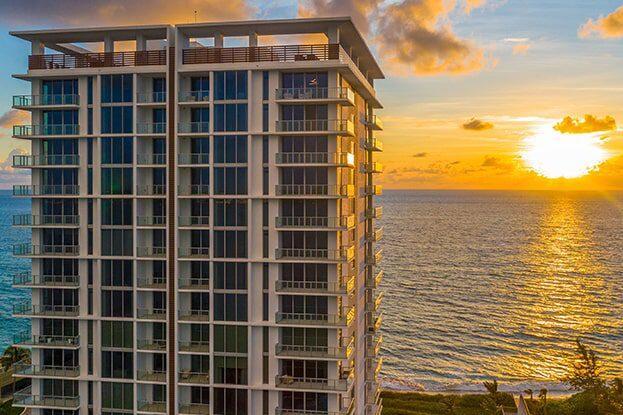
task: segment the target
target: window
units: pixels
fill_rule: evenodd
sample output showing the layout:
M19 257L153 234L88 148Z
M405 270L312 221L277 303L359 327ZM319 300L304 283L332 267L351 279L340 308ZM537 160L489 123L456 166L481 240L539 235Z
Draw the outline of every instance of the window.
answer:
M227 136L214 136L214 163L247 163L247 135L231 135Z
M78 110L47 110L42 112L42 121L44 125L52 125L56 126L61 125L78 125ZM49 128L43 131L49 134L68 134L66 133L78 134L71 128L63 128L57 129L53 128Z
M102 229L101 248L102 256L133 256L133 237L131 229Z
M214 256L217 258L247 258L247 231L214 231Z
M248 349L248 339L247 326L233 325L214 325L214 352L219 353L239 353L246 354Z
M269 108L268 104L263 104L262 109L262 131L264 132L268 132L269 128Z
M133 283L133 268L131 260L101 260L101 286L132 287Z
M247 290L247 264L238 262L214 262L214 289L243 290Z
M247 90L248 86L247 77L247 71L219 71L214 73L215 78L214 81L214 100L224 100L247 99Z
M221 195L238 195L247 194L247 167L214 167L214 194Z
M247 294L219 293L214 293L214 320L219 321L247 321Z
M102 351L102 377L106 378L110 378L133 379L133 356L132 352L110 351Z
M210 82L209 77L205 76L206 77L191 77L191 92L190 96L193 101L204 101L209 100L209 96Z
M125 74L123 75L101 75L101 102L106 103L133 102L133 74Z
M105 134L112 133L110 134L133 133L133 110L131 106L115 106L113 107L102 107L101 112L101 133Z
M263 71L262 74L262 86L263 100L268 100L269 98L269 71Z
M112 291L110 290L102 290L102 316L107 317L133 317L133 295L132 291L116 290Z
M133 193L133 173L132 168L101 168L101 192L103 195L112 194L116 195L123 194L128 195Z
M101 204L101 210L102 225L127 225L129 226L133 224L133 201L130 199L102 199Z
M78 95L78 79L62 79L60 80L42 80L41 89L42 103L47 104L67 104L78 103L72 100L72 98L66 95Z
M237 199L214 199L214 226L247 226L247 200Z
M247 384L248 369L247 357L221 356L214 356L214 369L215 383L226 384L238 384L243 385Z
M101 139L102 150L102 157L101 164L132 164L133 160L133 141L132 137L123 137L113 138L105 137Z
M214 131L219 132L228 131L226 132L247 131L248 127L248 113L247 104L216 104L214 107Z
M101 341L102 347L117 348L124 348L133 349L133 326L132 322L103 320L101 323L102 325L102 337Z
M247 415L248 412L247 407L247 389L236 389L214 388L214 413L221 415Z
M102 408L107 409L133 410L134 401L133 394L133 389L134 385L131 383L124 383L102 382Z
M284 72L282 75L282 88L326 88L328 85L328 72L306 72L300 73Z

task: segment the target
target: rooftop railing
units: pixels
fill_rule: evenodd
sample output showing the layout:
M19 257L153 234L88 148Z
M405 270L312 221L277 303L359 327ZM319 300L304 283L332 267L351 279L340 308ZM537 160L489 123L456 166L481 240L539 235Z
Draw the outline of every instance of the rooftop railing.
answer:
M305 61L336 60L340 58L340 48L339 44L313 44L309 45L281 45L246 47L234 47L220 48L212 47L192 48L183 50L182 55L182 64L206 64L229 63L264 62L288 62Z
M86 53L64 54L52 54L30 55L28 61L28 70L53 69L66 69L89 68L139 66L156 65L166 65L166 50L161 50L137 51L115 52Z

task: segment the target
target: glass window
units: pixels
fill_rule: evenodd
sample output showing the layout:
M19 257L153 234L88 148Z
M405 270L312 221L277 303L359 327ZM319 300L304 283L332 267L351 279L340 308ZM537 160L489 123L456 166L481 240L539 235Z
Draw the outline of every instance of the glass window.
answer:
M133 88L132 82L133 78L133 74L126 74L122 75L101 75L101 102L106 103L133 102L132 94Z
M247 81L247 71L220 71L215 72L214 89L215 87L214 98L216 100L224 100L247 99L247 90L248 86Z
M131 106L115 106L113 107L102 107L101 112L101 132L104 134L118 134L133 133L133 110Z
M214 288L217 289L240 290L247 290L247 263L235 262L214 262Z
M216 104L214 107L214 131L221 132L226 132L247 131L248 127L247 104Z
M223 195L227 194L238 195L247 194L247 167L216 167L214 170L214 194Z
M101 139L102 153L102 164L132 164L133 160L133 141L132 137L105 137Z
M101 168L101 191L102 195L113 194L117 195L122 194L128 195L133 193L133 172L132 168Z
M133 379L133 352L109 351L102 351L102 377L107 378L112 378Z
M101 263L102 268L101 272L102 286L118 286L131 287L133 284L133 270L132 261L128 260L102 260Z
M133 410L134 406L133 390L134 386L132 383L124 383L102 382L101 390L102 402L102 408L107 409Z
M133 235L131 229L102 229L101 234L101 251L103 256L133 256Z
M237 353L246 354L248 349L248 341L247 326L219 325L214 325L214 352L219 353Z
M247 201L240 199L214 199L214 226L247 226Z
M214 256L218 258L247 258L247 231L214 231Z
M214 413L221 415L248 415L247 390L245 389L236 389L214 388Z
M102 290L102 316L107 317L126 317L131 318L133 315L133 295L132 291L118 290Z
M214 163L247 163L247 135L229 135L225 136L214 136Z
M227 293L214 293L214 319L218 321L247 321L247 294Z

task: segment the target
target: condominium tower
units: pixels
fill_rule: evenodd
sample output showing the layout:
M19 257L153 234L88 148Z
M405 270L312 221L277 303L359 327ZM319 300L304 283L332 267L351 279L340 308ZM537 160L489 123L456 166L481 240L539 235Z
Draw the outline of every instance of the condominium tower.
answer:
M382 168L374 159L381 146L374 134L383 127L373 111L381 107L372 86L383 74L350 18L307 19L25 31L11 34L32 43L27 72L14 76L30 82L31 94L13 97L13 108L31 112L31 124L14 126L13 137L31 142L32 154L14 156L14 167L32 170L32 184L14 186L14 196L32 198L32 211L14 217L14 225L32 228L32 241L14 246L14 255L32 259L31 272L14 276L15 286L32 289L32 300L14 307L14 315L31 319L31 331L15 335L15 345L32 349L31 359L15 365L16 377L31 379L31 386L15 394L14 405L31 409L32 415L141 414L314 414L379 414L380 327L380 251L374 247L383 232L374 225L381 212L373 197L381 192L373 178Z

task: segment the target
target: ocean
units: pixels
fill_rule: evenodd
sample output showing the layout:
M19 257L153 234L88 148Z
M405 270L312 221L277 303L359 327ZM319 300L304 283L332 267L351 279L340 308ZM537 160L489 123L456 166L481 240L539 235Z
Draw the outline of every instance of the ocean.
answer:
M386 293L383 305L383 387L399 389L441 391L469 391L480 389L483 380L496 378L504 390L520 391L545 386L553 392L567 388L558 381L567 371L573 355L574 341L579 337L595 349L610 375L623 376L623 204L623 193L608 194L592 193L465 191L386 191L377 201L385 208L381 224L385 229L383 242L385 277L381 287ZM12 215L30 211L30 201L11 198L7 191L0 192L0 348L11 344L13 334L28 328L28 321L11 318L12 304L28 297L29 292L11 288L12 276L17 272L28 270L28 261L11 257L11 244L28 241L29 231L10 227Z

